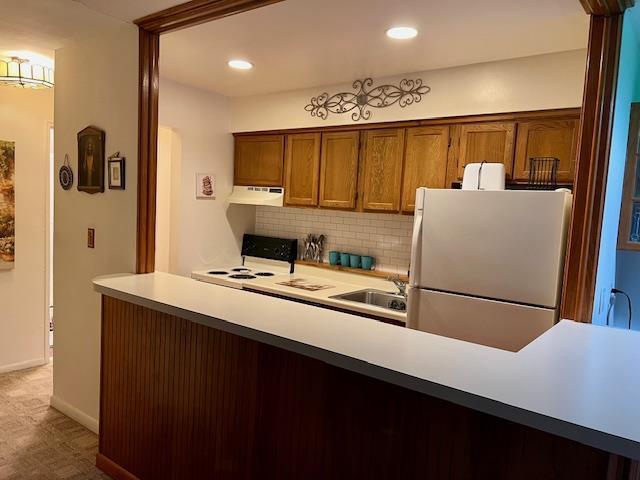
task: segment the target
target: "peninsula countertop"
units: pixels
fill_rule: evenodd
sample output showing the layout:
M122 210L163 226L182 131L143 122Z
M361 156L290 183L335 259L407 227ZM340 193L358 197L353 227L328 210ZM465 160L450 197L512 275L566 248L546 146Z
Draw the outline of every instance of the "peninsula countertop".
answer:
M520 351L514 353L374 321L354 315L201 282L188 278L162 273L139 275L127 274L94 279L94 287L99 293L180 317L218 329L318 359L327 363L480 411L634 459L640 459L640 333L566 321L562 321Z

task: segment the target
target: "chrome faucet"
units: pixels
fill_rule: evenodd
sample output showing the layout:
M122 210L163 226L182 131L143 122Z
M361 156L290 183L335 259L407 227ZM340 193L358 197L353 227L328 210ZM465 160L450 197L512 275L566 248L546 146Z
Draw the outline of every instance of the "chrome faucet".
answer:
M401 280L399 275L395 275L397 276L392 276L387 278L387 280L393 282L393 283L396 287L398 290L398 294L401 295L406 298L407 296L407 282Z

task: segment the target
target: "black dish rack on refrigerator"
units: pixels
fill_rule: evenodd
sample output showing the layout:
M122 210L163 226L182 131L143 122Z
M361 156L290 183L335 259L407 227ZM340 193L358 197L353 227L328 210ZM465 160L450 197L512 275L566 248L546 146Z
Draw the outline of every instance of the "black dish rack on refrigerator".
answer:
M552 190L557 188L558 184L558 171L560 160L555 157L531 157L529 160L529 178L527 188L529 189L544 190Z

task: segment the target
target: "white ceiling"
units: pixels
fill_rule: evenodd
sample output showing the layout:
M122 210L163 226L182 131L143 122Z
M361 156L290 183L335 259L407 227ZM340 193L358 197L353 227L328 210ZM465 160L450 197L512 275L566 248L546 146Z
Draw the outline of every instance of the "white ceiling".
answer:
M177 81L231 96L242 96L348 82L367 76L380 77L397 74L584 48L588 38L588 17L577 0L464 0L460 1L422 0L289 0L273 5L161 36L160 74ZM406 41L393 41L385 36L386 29L394 25L411 25L419 29L418 38ZM256 67L250 71L234 71L225 66L228 59L237 57L251 61Z
M0 0L0 17L2 25L0 29L0 56L17 55L49 63L53 61L53 51L72 39L86 37L100 32L100 31L183 2L183 0Z
M185 2L188 0L72 0L86 6L91 9L104 14L121 20L130 22L147 15Z

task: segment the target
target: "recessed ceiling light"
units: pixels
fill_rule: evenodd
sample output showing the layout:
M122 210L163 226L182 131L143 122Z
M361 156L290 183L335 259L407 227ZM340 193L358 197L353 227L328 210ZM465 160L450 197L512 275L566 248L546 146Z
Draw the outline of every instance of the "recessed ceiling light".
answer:
M416 37L418 33L416 29L411 27L403 26L398 26L400 27L395 27L388 29L386 33L388 37L395 39L408 39Z
M228 61L228 66L235 69L246 70L253 68L253 64L248 61L244 60L237 59L233 59L233 60Z

